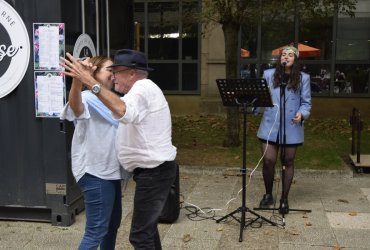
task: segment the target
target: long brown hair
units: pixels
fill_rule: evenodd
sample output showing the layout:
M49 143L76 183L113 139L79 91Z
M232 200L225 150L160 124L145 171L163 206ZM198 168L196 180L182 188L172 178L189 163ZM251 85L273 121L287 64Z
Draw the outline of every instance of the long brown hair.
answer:
M109 57L103 56L96 56L89 59L90 64L91 63L98 68L94 71L94 78L96 74L97 73L102 69L104 64L108 61L111 60Z
M300 64L296 55L294 53L294 62L289 76L289 82L287 83L287 87L288 89L292 89L296 92L300 87L301 79ZM274 88L279 87L281 82L283 81L283 75L285 74L284 69L284 68L281 64L281 62L282 52L281 52L277 61L276 65L276 69L273 78L273 84Z

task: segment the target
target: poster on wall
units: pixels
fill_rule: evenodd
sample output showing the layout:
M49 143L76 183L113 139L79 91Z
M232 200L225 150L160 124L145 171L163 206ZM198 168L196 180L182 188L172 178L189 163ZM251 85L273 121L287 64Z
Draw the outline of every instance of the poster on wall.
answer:
M6 2L2 0L0 0L0 99L11 93L21 82L28 68L30 55L30 42L27 30L23 21L15 9Z
M64 106L66 100L65 77L63 69L60 65L60 57L64 57L65 53L65 27L64 23L33 23L34 65L35 108L36 112L36 117L53 118L58 118Z
M34 70L53 70L58 71L64 69L59 65L60 57L64 57L65 53L65 28L64 23L34 23L33 26L34 57Z
M63 72L53 71L35 71L34 75L35 83L35 97L36 117L54 117L58 118L62 110L65 103L66 97L65 80L65 76Z

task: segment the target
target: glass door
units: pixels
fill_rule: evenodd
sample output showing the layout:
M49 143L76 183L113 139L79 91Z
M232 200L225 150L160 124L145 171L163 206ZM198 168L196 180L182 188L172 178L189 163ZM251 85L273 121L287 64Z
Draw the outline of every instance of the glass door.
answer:
M82 10L82 20L83 32L89 35L95 43L97 55L113 56L118 49L128 48L132 48L133 44L133 0L124 1L118 0L81 0Z

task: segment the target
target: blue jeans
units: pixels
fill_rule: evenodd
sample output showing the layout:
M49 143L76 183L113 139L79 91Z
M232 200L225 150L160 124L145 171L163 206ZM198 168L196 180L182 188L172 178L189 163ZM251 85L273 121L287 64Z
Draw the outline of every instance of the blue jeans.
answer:
M135 169L133 178L136 183L136 186L134 200L134 206L130 236L130 241L136 250L153 250L151 249L160 250L161 248L161 244L157 226L159 216L160 216L166 201L171 187L176 177L176 165L175 161L168 161L152 169L145 169L139 168Z
M114 249L116 240L117 232L121 222L122 213L121 194L121 189L120 180L105 180L86 173L78 182L80 188L83 193L86 213L86 223L84 235L79 247L79 250L96 249L100 246L101 250L110 249Z

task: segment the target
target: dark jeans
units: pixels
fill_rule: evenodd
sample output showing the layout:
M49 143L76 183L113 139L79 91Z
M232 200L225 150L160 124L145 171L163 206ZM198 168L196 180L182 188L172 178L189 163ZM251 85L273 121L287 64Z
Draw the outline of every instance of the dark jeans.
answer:
M79 247L80 250L97 249L99 245L101 250L114 249L115 247L117 232L121 222L122 213L121 194L121 187L120 180L105 180L86 173L79 181L78 183L83 193L86 213L86 223L84 235Z
M134 208L130 236L130 241L136 250L158 250L162 249L161 246L160 238L157 226L159 216L160 216L169 193L171 186L174 182L176 175L176 165L175 161L168 161L152 169L145 169L139 168L135 169L133 178L136 183L136 187L134 201Z

